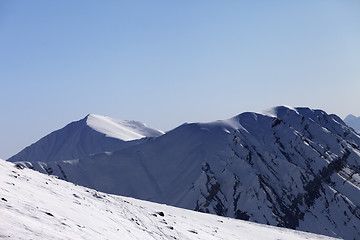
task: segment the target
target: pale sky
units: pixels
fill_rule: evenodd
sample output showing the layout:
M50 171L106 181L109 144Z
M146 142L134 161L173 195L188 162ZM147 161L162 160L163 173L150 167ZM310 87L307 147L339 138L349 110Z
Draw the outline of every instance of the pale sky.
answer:
M185 122L210 121L229 118L245 111L258 111L278 105L303 106L322 109L329 113L334 113L344 118L348 113L360 116L360 1L321 0L301 1L284 0L262 1L182 1L105 1L79 0L73 1L1 0L0 8L0 158L6 159L47 134L91 113L110 116L116 118L141 121L152 127L167 131Z

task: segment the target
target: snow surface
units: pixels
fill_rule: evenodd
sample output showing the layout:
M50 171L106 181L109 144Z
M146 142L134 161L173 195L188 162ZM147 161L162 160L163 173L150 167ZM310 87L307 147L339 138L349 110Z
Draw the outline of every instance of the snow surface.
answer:
M116 119L110 117L93 114L89 114L86 121L88 125L95 130L104 134L109 137L117 138L125 141L129 141L138 139L146 137L156 137L165 133L161 131L147 127L145 124L135 121L131 121Z
M240 239L245 240L272 239L276 240L333 239L329 237L252 223L244 221L191 211L159 204L107 194L60 180L55 177L42 174L29 169L23 169L11 163L0 160L0 222L0 239L7 239L127 239L213 239Z

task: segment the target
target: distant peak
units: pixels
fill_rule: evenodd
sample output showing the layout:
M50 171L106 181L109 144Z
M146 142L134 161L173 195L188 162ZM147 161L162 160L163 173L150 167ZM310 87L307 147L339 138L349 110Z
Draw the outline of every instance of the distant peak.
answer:
M357 117L355 115L351 114L350 114L343 120L346 121L351 121L355 119L357 119Z

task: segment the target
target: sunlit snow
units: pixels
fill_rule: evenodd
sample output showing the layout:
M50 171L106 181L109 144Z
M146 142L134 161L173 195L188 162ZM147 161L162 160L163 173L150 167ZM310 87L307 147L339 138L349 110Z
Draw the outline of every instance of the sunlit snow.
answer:
M155 129L148 128L145 124L135 121L131 121L116 119L110 117L97 115L95 114L90 114L87 118L87 124L92 128L97 131L105 134L106 136L120 139L125 141L129 141L146 137L160 136L164 133L160 131Z

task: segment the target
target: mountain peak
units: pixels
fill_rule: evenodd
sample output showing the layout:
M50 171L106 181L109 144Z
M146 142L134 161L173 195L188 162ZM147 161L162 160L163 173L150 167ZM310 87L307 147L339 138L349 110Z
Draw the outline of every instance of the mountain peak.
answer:
M30 146L8 159L10 161L51 161L75 159L92 154L106 152L110 152L136 144L133 140L139 140L148 137L156 137L162 135L164 132L148 127L140 122L115 119L108 117L95 114L88 114L86 117L78 121L72 122L64 127L49 134Z
M345 123L347 121L352 121L356 119L358 117L354 116L356 115L350 114L344 119Z

